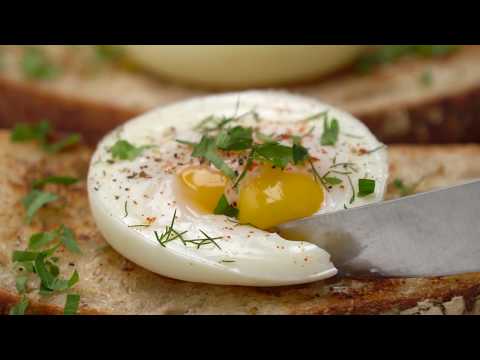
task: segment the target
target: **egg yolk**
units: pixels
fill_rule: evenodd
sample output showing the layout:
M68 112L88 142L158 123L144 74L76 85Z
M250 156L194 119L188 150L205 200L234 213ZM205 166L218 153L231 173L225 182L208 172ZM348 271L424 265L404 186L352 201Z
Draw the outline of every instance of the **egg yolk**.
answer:
M228 180L224 175L219 172L206 167L195 167L184 170L179 176L180 187L185 199L188 199L195 209L207 213L212 213L216 207L219 199L224 193Z
M310 174L294 172L286 172L278 168L274 169L266 166L261 168L259 173L244 183L240 190L238 202L239 214L239 222L242 224L250 224L261 229L268 229L285 222L296 219L313 215L321 208L324 198L323 188L316 182Z

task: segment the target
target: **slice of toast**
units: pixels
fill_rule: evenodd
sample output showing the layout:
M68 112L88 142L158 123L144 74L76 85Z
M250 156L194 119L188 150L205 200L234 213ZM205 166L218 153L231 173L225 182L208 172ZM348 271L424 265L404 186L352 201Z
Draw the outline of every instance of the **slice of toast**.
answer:
M80 146L68 152L56 155L47 155L36 144L11 144L5 130L0 135L0 195L2 202L0 214L0 313L7 313L10 307L20 300L15 288L15 273L10 256L14 250L25 248L30 234L64 224L73 229L82 251L81 255L71 254L63 248L59 249L59 265L63 274L71 274L74 268L78 270L81 279L73 290L81 295L81 313L128 314L314 314L443 313L447 314L480 313L480 273L429 279L366 279L336 278L305 285L274 288L219 286L191 283L169 279L144 270L125 259L108 246L96 228L89 210L85 181L91 149ZM454 184L480 177L480 145L420 146L398 146L390 146L391 175L388 198L399 196L399 189L392 185L397 177L411 190L421 191ZM25 212L19 200L27 193L32 180L50 175L68 175L81 177L82 181L72 186L48 185L46 190L61 194L60 204L53 203L41 210L29 227L24 222ZM41 299L36 291L27 293L32 303L28 311L32 313L62 313L65 298L64 294ZM28 284L35 288L39 284Z
M411 58L380 67L368 75L360 75L353 70L340 73L323 80L288 88L288 90L316 98L349 111L365 122L380 139L387 143L398 142L421 143L476 142L480 140L480 126L477 121L480 113L480 46L463 46L460 50L447 57L435 58ZM124 67L97 59L92 46L46 46L40 47L61 73L51 79L29 79L21 66L25 48L18 46L2 46L0 50L0 127L6 128L19 121L31 121L41 118L48 118L61 130L82 132L91 143L122 122L157 106L194 96L205 95L210 91L187 88L168 83L149 74L127 71Z

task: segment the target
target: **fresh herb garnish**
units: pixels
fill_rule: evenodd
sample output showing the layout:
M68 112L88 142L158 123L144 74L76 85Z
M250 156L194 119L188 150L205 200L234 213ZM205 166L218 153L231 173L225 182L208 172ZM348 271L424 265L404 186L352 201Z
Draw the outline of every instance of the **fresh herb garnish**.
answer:
M142 154L145 149L152 147L151 145L136 146L132 144L125 140L118 140L110 149L111 154L113 159L128 160L133 160Z
M411 186L407 186L401 179L398 178L394 180L393 184L395 187L400 193L400 194L402 197L410 195L414 193L418 183Z
M294 143L292 149L292 154L293 162L295 165L299 164L303 164L309 158L309 154L307 149L298 143Z
M325 118L324 123L323 133L321 139L321 145L328 146L334 146L336 143L338 139L339 131L339 127L338 120L333 118L329 120L328 118Z
M23 275L19 276L17 276L16 281L16 288L18 293L21 294L25 293L26 289L26 285L28 280L28 277Z
M21 142L35 140L42 142L46 141L47 136L51 130L50 125L47 121L40 121L39 123L33 124L18 123L12 130L10 136L10 140L13 142Z
M188 240L183 237L188 231L181 232L175 229L174 226L176 218L176 211L175 209L170 225L167 225L164 232L160 234L156 231L154 231L154 235L161 246L165 247L167 243L178 239L182 242L184 246L191 244L195 245L198 249L202 246L206 245L213 244L219 249L221 250L221 247L215 241L224 238L222 237L217 237L213 238L206 234L204 231L200 230L200 231L204 236L204 238L200 238Z
M375 184L376 184L375 180L367 179L359 179L358 182L359 191L358 193L358 197L364 197L369 195L375 192Z
M62 224L58 230L57 229L56 234L59 238L61 242L70 252L79 254L82 252L81 251L77 243L75 238L75 234L73 232L70 228L66 227Z
M214 138L206 136L203 136L200 142L194 145L192 155L194 157L204 158L210 162L218 169L228 177L231 179L234 179L236 175L233 169L228 166L223 160L217 151Z
M38 48L34 47L27 47L25 51L21 60L21 67L26 77L32 79L38 79L45 80L54 78L60 74L60 69L52 63L50 61L42 50Z
M29 240L28 247L29 250L37 250L45 246L50 243L56 238L57 234L54 232L43 232L39 233L36 233L31 236Z
M19 303L18 303L10 309L9 315L24 315L29 305L29 301L27 297L24 295L23 295Z
M78 134L71 134L66 137L67 138L62 139L55 143L45 143L43 147L44 147L44 150L50 153L57 153L65 149L66 148L70 147L79 143L82 137Z
M72 185L78 182L79 180L80 179L68 176L50 176L45 178L36 180L32 183L32 187L35 188L40 188L47 184L55 184L68 185Z
M293 161L293 153L292 148L281 144L277 142L270 142L272 143L267 143L256 145L254 153L254 158L260 161L268 162L275 166L282 168L284 168L288 163Z
M228 129L224 129L217 135L216 140L216 147L223 150L243 150L251 148L253 142L252 135L252 129L239 126Z
M393 63L404 57L411 56L417 56L430 58L435 57L439 57L448 55L458 50L461 47L457 45L384 45L364 54L357 62L356 67L359 72L363 73L367 73L371 71L377 66L385 64Z
M79 307L80 299L80 295L78 294L68 294L66 298L66 302L64 308L64 315L75 315L77 312Z
M34 189L22 199L22 203L26 211L26 220L28 224L31 222L33 217L38 210L47 204L54 201L58 200L59 196L55 194Z
M227 199L225 195L222 195L220 198L216 207L214 210L214 214L219 215L227 215L225 216L236 218L238 215L239 210L229 204Z
M326 183L333 186L341 184L343 181L340 179L336 177L332 177L324 176L323 178Z
M50 124L46 121L42 121L35 124L27 124L21 123L16 125L12 130L10 138L12 142L21 142L32 141L34 140L38 142L47 153L56 153L76 144L80 141L81 137L79 134L71 134L55 143L48 143L48 137L52 131Z

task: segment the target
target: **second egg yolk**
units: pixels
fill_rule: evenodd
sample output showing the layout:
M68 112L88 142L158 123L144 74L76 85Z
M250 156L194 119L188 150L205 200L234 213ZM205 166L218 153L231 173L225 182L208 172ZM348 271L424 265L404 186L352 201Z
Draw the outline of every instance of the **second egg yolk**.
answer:
M189 203L193 204L194 208L202 212L209 213L213 213L221 196L223 195L228 182L228 178L219 172L206 167L194 167L184 170L179 177L181 190L185 198L189 200Z
M239 216L239 222L242 224L250 224L261 229L268 229L285 222L313 215L321 208L324 198L323 188L314 179L311 174L295 172L286 172L280 169L265 166L260 169L259 173L250 179L246 179L240 190L238 202Z

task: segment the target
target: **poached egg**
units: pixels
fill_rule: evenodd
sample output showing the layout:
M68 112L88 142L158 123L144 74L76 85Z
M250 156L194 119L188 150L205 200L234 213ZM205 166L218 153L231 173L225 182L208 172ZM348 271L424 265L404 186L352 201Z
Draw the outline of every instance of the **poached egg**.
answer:
M388 174L387 151L362 123L349 114L317 101L281 92L242 92L193 99L157 109L136 118L115 129L100 142L91 161L88 178L89 199L95 222L108 243L118 252L133 262L155 273L181 280L214 284L256 286L275 286L307 283L334 276L337 272L327 252L312 243L284 239L270 229L286 221L363 205L383 199Z

